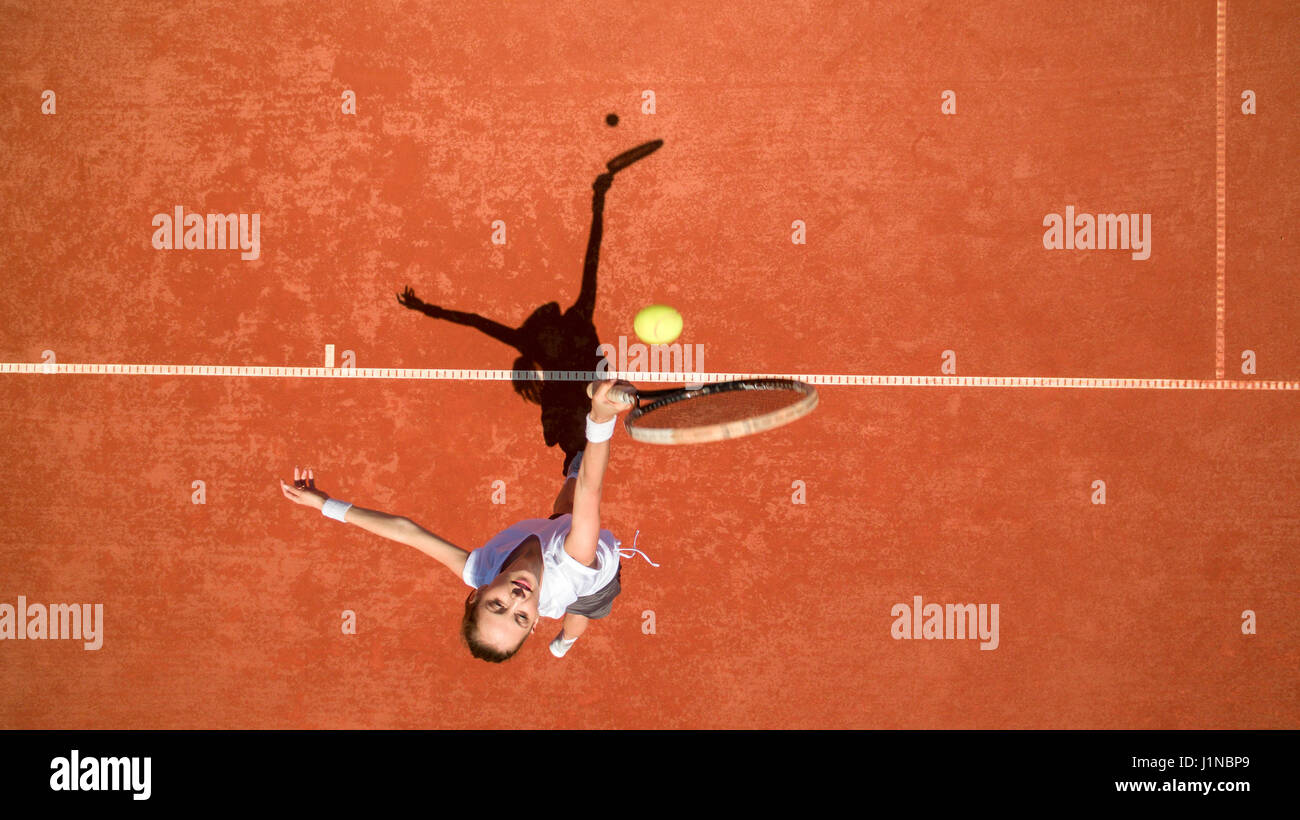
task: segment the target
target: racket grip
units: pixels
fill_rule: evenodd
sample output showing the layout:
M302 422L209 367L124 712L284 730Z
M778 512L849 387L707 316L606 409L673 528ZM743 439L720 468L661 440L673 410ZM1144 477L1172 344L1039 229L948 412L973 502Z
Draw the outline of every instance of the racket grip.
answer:
M630 386L614 385L610 390L607 395L609 399L617 403L636 404L636 399L634 389ZM593 398L595 389L600 382L589 382L586 391L589 398Z

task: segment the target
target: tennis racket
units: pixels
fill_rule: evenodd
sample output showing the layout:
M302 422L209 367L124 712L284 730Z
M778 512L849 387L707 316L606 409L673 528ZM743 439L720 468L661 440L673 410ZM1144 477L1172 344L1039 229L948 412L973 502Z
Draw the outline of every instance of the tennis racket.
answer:
M812 386L799 381L784 379L756 378L679 388L645 391L619 385L610 389L609 398L616 402L633 404L623 424L630 436L637 441L659 444L695 444L741 437L780 427L810 413L817 406L818 394ZM588 397L592 396L597 383L587 385Z

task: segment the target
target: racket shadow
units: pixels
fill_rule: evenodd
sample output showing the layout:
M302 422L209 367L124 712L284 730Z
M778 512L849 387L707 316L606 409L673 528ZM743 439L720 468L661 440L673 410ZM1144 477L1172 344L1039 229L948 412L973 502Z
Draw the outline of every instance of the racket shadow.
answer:
M592 220L579 295L572 306L563 311L555 301L542 304L516 329L479 314L449 309L421 300L409 286L397 297L400 305L433 318L473 328L515 349L518 354L511 369L526 372L561 370L595 371L603 358L596 353L600 343L593 319L596 303L600 243L603 236L603 217L606 195L615 173L656 150L663 142L657 140L624 153L619 158L633 157L612 170L598 175L593 183ZM515 392L524 399L540 407L543 437L547 447L559 446L565 456L562 470L566 470L573 456L586 446L585 417L590 407L585 382L562 382L517 378L511 381Z

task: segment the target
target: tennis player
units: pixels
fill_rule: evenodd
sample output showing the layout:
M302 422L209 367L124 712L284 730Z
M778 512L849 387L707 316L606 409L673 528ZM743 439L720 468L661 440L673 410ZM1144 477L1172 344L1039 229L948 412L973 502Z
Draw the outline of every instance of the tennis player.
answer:
M639 550L620 550L620 542L607 530L600 528L600 498L617 416L632 405L613 401L608 395L612 385L628 383L607 381L596 386L586 424L587 446L572 461L550 518L523 520L492 537L484 546L469 552L429 532L410 519L359 507L332 498L315 487L314 469L295 470L293 484L280 480L283 495L298 504L321 510L322 514L417 549L436 559L472 588L465 602L461 633L475 658L498 663L511 658L536 629L541 617L563 619L562 629L549 646L553 656L563 657L587 628L590 620L607 617L620 590L620 552L635 555Z

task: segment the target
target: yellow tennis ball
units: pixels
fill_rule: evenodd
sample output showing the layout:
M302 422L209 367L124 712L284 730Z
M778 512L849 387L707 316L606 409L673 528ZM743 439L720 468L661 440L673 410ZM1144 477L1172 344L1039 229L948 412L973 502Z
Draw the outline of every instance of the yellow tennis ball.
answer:
M683 319L679 312L668 305L650 305L639 311L634 320L634 330L637 337L646 344L670 344L679 337L683 328Z

